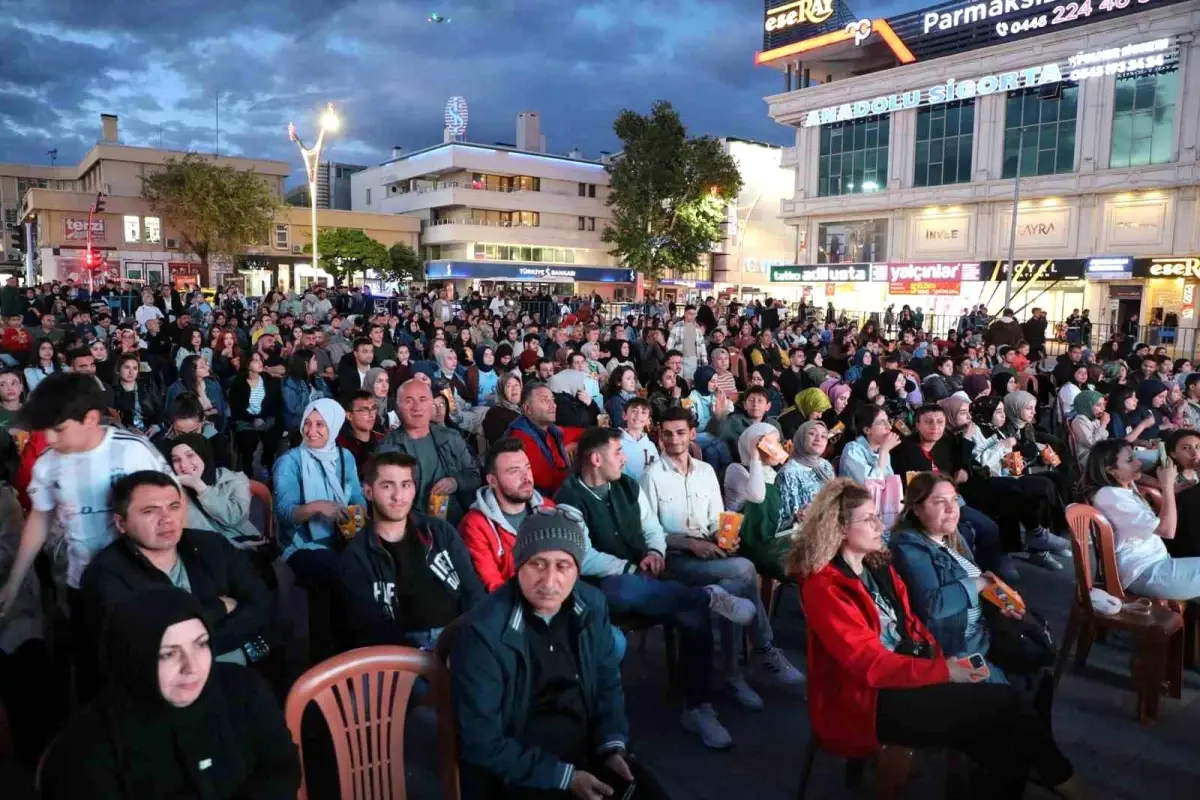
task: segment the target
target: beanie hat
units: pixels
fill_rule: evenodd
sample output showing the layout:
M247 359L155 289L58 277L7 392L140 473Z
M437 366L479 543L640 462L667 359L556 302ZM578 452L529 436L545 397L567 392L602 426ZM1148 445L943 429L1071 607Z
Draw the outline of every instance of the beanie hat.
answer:
M545 552L562 551L571 555L579 567L582 563L587 546L582 522L573 520L568 516L578 516L579 512L568 506L560 506L542 511L536 510L526 516L519 527L513 548L514 564L518 568L535 555Z

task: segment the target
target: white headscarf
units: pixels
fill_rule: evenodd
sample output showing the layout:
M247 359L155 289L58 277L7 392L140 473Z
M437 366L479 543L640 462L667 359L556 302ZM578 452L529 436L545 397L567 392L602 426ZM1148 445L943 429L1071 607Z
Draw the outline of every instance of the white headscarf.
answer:
M300 452L302 486L306 500L328 499L343 506L346 502L345 492L342 482L339 448L336 443L336 438L345 421L345 412L340 404L330 398L322 398L309 403L302 415L301 428L311 414L316 413L325 421L328 429L328 438L324 446L318 449L311 447L302 436Z

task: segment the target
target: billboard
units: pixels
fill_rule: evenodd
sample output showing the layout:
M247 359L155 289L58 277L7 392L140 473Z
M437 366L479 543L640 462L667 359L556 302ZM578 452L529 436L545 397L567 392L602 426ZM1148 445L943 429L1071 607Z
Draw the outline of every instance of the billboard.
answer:
M947 296L958 296L961 292L965 264L961 262L907 262L907 263L888 263L888 293L894 295ZM978 262L973 262L969 265L978 268Z
M86 241L88 237L88 221L87 217L81 218L66 217L64 221L64 239L71 241ZM105 220L101 218L91 220L92 240L105 240Z

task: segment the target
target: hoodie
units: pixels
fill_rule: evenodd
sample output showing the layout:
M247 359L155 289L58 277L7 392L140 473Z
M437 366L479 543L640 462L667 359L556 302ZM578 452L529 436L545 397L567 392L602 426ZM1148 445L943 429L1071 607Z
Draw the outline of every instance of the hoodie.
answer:
M476 493L476 499L458 525L459 533L469 553L476 572L490 594L515 575L515 566L512 553L515 542L516 533L499 507L493 489L489 486L483 486ZM530 510L541 507L554 508L555 502L544 497L535 489L528 504Z

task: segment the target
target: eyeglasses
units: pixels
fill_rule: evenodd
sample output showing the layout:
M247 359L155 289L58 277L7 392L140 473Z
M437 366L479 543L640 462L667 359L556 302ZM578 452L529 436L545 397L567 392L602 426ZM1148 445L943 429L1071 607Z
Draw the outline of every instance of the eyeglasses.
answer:
M554 507L538 506L532 510L533 513L544 516L560 516L571 522L578 524L584 524L584 518L581 512L572 506L560 505Z
M370 407L365 407L352 409L350 413L359 414L366 414L368 413L373 414L377 413L377 407L372 406Z
M848 522L848 525L863 524L873 526L884 527L884 521L878 514L872 514L856 520L853 519Z

